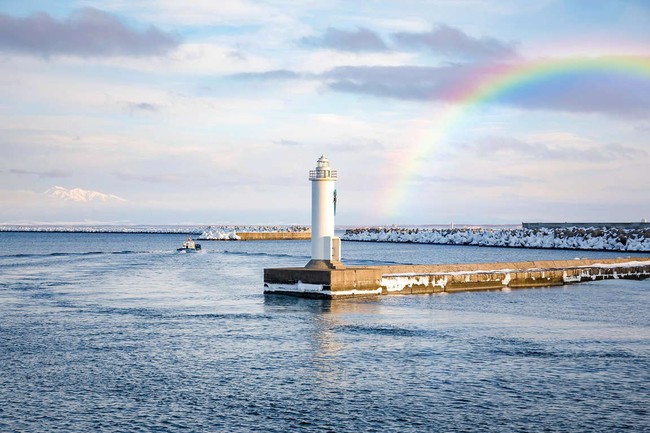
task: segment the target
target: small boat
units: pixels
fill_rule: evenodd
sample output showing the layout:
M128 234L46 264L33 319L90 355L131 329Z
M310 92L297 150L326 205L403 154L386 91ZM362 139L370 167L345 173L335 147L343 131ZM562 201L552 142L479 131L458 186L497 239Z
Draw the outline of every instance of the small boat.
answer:
M183 244L182 248L178 248L176 252L196 252L201 251L201 245L196 243L192 240L190 236L188 236L188 238Z

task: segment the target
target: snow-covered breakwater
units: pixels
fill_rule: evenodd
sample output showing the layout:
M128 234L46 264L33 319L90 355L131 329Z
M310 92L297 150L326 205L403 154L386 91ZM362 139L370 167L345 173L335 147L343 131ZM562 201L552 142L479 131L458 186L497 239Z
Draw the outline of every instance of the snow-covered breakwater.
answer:
M600 227L581 228L575 227L558 228L514 229L477 228L447 229L381 227L368 227L362 228L348 229L342 237L343 240L352 241L418 243L439 244L539 248L626 251L650 251L650 229L627 229Z
M26 225L7 224L9 225L0 225L0 232L51 232L74 233L140 233L163 234L187 234L203 236L208 235L212 232L216 237L218 232L225 236L231 233L307 233L311 230L308 226L288 225L220 225L216 226L194 225L48 225L42 224Z
M0 225L0 232L32 232L61 233L139 233L162 234L200 234L205 226L158 225Z
M210 226L204 230L198 238L201 240L254 240L287 239L309 239L310 235L310 228L306 226L301 226L294 225L290 226Z

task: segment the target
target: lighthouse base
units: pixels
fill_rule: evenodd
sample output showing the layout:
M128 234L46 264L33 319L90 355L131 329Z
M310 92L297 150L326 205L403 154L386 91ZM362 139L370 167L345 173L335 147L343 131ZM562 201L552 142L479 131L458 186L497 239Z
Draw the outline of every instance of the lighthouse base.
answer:
M306 269L324 270L331 269L346 269L345 265L341 261L327 260L323 260L311 259L305 266Z

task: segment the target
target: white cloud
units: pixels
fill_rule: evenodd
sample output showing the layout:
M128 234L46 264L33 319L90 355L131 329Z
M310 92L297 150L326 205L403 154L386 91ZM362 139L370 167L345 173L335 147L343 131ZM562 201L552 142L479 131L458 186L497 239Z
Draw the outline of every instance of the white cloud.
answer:
M277 16L277 11L265 5L245 0L222 0L218 1L206 0L194 0L190 2L180 2L173 0L147 0L135 2L127 0L114 0L101 5L105 9L135 15L169 25L205 25L228 24L239 24L255 22L265 22ZM81 3L93 5L97 2L93 0L88 0Z
M186 43L181 45L167 56L152 57L146 60L126 57L101 59L101 64L157 74L164 72L164 74L223 74L243 72L261 71L274 68L275 64L272 58L265 58L253 53L239 53L238 49L220 41L211 40L198 42Z
M331 50L320 50L317 52L308 52L303 55L296 58L294 62L297 70L301 72L316 73L324 73L337 67L346 66L363 66L367 65L386 66L399 66L411 63L415 61L416 55L412 53L399 52L393 51L382 53L354 53Z

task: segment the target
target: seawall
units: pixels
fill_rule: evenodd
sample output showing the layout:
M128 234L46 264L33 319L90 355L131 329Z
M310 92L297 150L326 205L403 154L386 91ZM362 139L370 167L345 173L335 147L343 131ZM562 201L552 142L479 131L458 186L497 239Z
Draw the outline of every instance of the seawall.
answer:
M560 261L543 261L442 265L408 265L361 267L349 267L341 269L272 268L264 270L264 293L328 299L404 294L423 294L483 290L506 290L518 288L544 287L607 279L643 279L650 276L650 258L589 259Z
M238 232L236 236L239 236L240 240L307 240L311 239L311 232L242 232Z
M574 222L576 223L565 222L561 223L557 222L553 223L551 222L547 223L539 222L522 222L522 228L527 229L556 228L607 228L630 229L650 229L650 223L646 222L629 222L625 223L609 222Z

